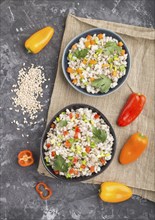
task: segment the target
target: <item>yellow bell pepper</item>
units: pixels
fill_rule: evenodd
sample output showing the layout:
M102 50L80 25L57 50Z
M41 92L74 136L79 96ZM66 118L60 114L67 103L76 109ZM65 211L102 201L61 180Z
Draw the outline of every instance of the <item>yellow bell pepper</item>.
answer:
M104 202L115 203L122 202L128 200L132 195L132 190L130 188L123 184L115 182L104 182L103 184L102 182L100 189L99 196Z
M30 53L36 54L40 52L48 43L52 37L54 33L54 28L53 28L49 26L46 27L38 31L32 35L27 39L25 43L25 47L28 51Z

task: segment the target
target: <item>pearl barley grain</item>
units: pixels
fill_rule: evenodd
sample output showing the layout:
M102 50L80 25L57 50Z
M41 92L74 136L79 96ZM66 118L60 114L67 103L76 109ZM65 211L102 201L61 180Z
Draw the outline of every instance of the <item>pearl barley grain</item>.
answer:
M20 70L19 73L17 81L17 85L12 86L17 88L12 91L15 93L15 96L12 98L13 102L15 108L19 106L22 112L24 116L26 113L32 122L37 116L38 112L42 110L43 106L39 100L40 97L43 97L43 90L42 86L43 84L46 80L43 71L44 68L40 66L36 67L32 64L31 67L27 68L25 67ZM25 117L24 119L24 123L27 123L27 121ZM17 113L19 110L14 109Z

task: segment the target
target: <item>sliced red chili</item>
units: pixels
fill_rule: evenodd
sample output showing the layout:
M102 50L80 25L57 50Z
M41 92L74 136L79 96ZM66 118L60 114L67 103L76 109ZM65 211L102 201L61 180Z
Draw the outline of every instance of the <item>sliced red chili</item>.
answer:
M25 150L21 151L18 155L18 164L21 166L26 167L32 165L34 163L34 159L31 151L27 150Z
M41 182L36 185L36 190L39 195L41 199L46 200L48 200L52 195L52 190L43 182ZM45 197L43 191L39 188L42 187L47 191L47 195Z

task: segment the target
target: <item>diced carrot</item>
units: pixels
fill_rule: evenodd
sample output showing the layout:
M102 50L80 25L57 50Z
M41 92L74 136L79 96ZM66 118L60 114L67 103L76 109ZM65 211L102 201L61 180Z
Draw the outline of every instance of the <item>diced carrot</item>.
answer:
M94 40L90 40L90 44L93 45L97 44L96 43Z
M96 36L100 39L103 39L103 34L99 34Z
M80 132L80 130L79 126L76 126L75 128L75 132L78 132L76 133Z
M123 43L122 42L118 42L118 46L122 47L123 45Z
M75 157L74 156L73 161L74 164L77 163L78 159L79 158Z
M46 145L47 148L50 148L51 146L50 142L49 144L48 142Z
M86 165L82 164L80 167L80 168L85 169L86 167Z
M69 174L74 174L74 169L72 167L69 171Z
M85 150L88 154L91 150L92 149L88 146L87 147L86 145Z
M93 37L91 35L87 35L86 39L89 40Z
M78 139L78 134L80 133L76 132L75 131L74 138L74 139Z
M71 83L76 84L77 83L77 79L75 79L71 81L73 82Z
M68 73L73 73L74 71L75 70L70 67L68 67L67 70Z
M109 67L109 64L107 62L106 64L102 64L102 66L103 68L108 67Z
M91 60L90 59L89 64L96 64L98 62L95 60Z
M79 68L77 70L76 68L76 72L79 74L82 74L82 70Z
M72 47L73 50L77 49L77 45L75 43Z
M96 79L93 77L91 77L90 80L92 82Z
M123 56L125 54L125 50L121 50L121 55Z
M91 41L87 41L84 43L86 48L87 48L91 45L90 42Z
M65 137L69 132L68 131L64 131L63 134Z
M72 111L69 115L70 119L74 118L73 117Z
M78 175L78 170L74 170L74 175Z
M94 117L96 119L97 119L101 116L99 114L95 114Z
M104 158L100 158L100 162L104 165L105 163L105 159Z
M92 173L95 171L95 167L93 166L92 167L91 165L90 170Z
M112 76L116 77L117 75L117 71L113 71L112 74Z
M54 158L56 156L56 152L54 151L52 151L51 154Z
M79 118L80 114L79 116L79 113L76 113L75 117L78 118Z
M82 62L83 64L87 64L87 60L85 58Z
M67 139L65 143L66 148L70 148L71 146L71 144Z

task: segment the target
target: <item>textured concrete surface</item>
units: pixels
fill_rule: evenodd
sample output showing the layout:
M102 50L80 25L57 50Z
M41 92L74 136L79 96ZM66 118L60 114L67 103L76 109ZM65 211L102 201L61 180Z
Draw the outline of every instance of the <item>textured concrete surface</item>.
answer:
M82 1L70 0L50 0L13 0L2 0L0 5L1 29L0 45L1 51L1 73L0 77L1 89L1 101L0 105L1 115L1 161L1 189L0 194L1 216L1 220L60 220L68 220L72 219L79 220L99 220L103 219L122 220L151 220L155 219L155 204L151 202L134 195L132 199L121 204L107 204L98 199L97 195L99 186L82 184L72 184L64 183L42 176L37 173L37 169L39 157L39 147L41 136L45 127L47 112L49 104L49 99L53 88L60 46L66 17L69 12L78 16L91 18L102 19L140 26L151 27L155 27L154 18L154 0L97 0L88 0ZM10 111L9 108L13 108L11 98L13 95L11 92L12 85L17 81L18 72L21 68L24 62L27 68L32 62L36 65L44 65L46 78L51 78L47 81L48 87L44 91L44 98L41 100L44 105L44 111L38 115L37 124L29 126L22 123L23 116L20 112ZM47 25L55 26L55 34L53 39L46 49L36 56L27 54L23 46L24 41L31 33ZM17 153L24 149L29 149L33 152L36 163L30 167L24 168L17 165ZM49 201L42 201L36 192L34 187L38 181L45 181L53 190L53 195ZM16 125L10 122L18 119L20 130L16 130Z

